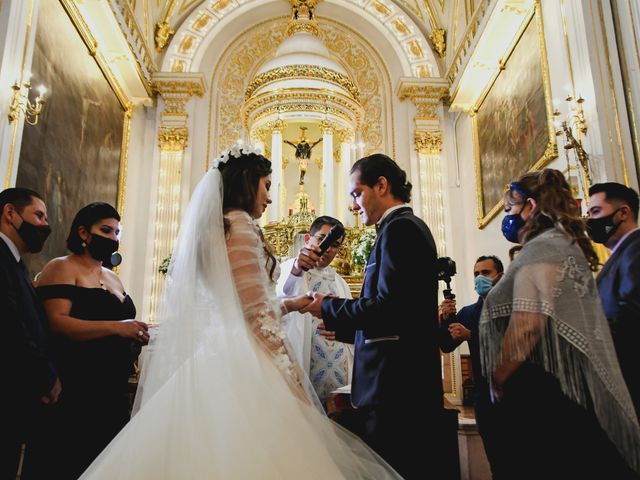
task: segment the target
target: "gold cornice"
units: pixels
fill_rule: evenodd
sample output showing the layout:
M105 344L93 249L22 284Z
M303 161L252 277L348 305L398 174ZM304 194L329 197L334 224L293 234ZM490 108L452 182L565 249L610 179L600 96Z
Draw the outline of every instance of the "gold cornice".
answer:
M182 151L187 147L188 133L188 129L185 127L161 127L158 134L159 146L162 151Z
M202 97L206 89L206 85L204 81L204 75L191 73L164 72L160 72L153 75L151 87L153 92L162 95L182 95L190 97L194 95Z
M398 96L400 101L410 98L413 102L417 99L428 99L441 100L447 97L449 90L447 86L423 85L407 84L401 86L398 90Z
M432 44L434 49L440 57L440 58L444 58L446 54L446 30L443 28L435 28L429 36L429 40L430 40Z
M442 149L442 141L443 143L442 132L439 130L419 130L415 132L414 140L416 149L420 154L429 155L439 155Z
M250 99L243 107L245 128L250 129L255 122L267 115L296 111L294 105L304 105L301 111L336 115L345 120L356 129L360 124L364 113L361 105L350 97L324 89L295 89L291 90L281 90L271 93L264 93ZM351 116L347 115L346 111L350 112Z
M359 97L359 90L352 80L345 75L329 68L312 65L293 65L289 66L278 67L267 71L256 76L248 86L245 93L245 99L249 99L254 92L259 88L268 83L284 79L295 78L312 78L321 79L335 84L342 87L351 93L351 94L357 101Z
M270 106L262 110L253 118L254 122L266 117L277 113L296 112L304 112L325 113L339 117L350 123L353 119L346 115L343 111L330 106L326 107L322 105L311 103L300 102L298 103L290 103L278 106Z

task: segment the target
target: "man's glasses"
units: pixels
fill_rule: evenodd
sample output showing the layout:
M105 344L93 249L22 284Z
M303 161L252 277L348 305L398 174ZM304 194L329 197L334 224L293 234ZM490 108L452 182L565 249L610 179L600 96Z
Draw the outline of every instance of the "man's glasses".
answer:
M313 236L313 237L317 239L319 243L322 243L326 236L325 234L317 234ZM342 245L342 240L336 240L331 246L333 248L339 249Z

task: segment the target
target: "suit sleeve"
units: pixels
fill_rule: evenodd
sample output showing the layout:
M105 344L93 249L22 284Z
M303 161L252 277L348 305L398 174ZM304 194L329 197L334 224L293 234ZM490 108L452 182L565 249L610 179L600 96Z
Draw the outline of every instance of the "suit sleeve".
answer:
M636 242L627 248L621 260L620 283L618 294L618 315L612 320L612 329L616 331L617 335L637 339L640 334L640 242Z
M453 339L448 329L449 325L456 323L460 323L467 327L464 323L460 317L460 313L457 314L446 319L442 319L438 331L438 338L440 350L445 353L449 353L453 351L463 343L463 341Z
M7 268L3 265L0 269L0 303L3 307L4 341L5 345L1 348L6 352L11 352L10 363L9 367L32 388L31 393L35 396L40 396L48 394L55 384L57 374L53 364L44 350L38 343L30 330L25 318L22 318L18 306L18 295L15 284Z
M361 330L365 327L383 327L389 324L389 319L395 317L405 301L415 302L416 299L408 298L406 292L406 284L416 264L415 258L416 252L431 257L435 260L436 255L434 249L425 240L424 234L416 224L409 220L397 220L388 225L381 239L380 254L376 261L380 262L376 296L372 298L361 298L350 300L331 298L324 298L322 305L322 314L323 320L328 329L337 332L337 338L343 337L343 333L349 335L357 330Z

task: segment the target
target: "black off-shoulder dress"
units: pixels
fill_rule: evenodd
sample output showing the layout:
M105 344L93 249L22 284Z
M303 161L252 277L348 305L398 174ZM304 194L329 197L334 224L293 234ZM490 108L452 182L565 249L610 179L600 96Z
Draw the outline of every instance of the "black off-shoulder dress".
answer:
M52 475L58 479L77 479L129 420L129 377L133 373L134 362L141 350L137 342L115 335L87 341L75 341L60 335L53 338L53 354L62 385L62 393L52 415L53 431L52 442ZM43 301L58 298L69 299L72 303L70 316L88 321L107 320L122 320L135 318L136 310L131 298L127 294L122 302L116 296L101 288L85 288L72 285L50 285L37 288L38 294Z

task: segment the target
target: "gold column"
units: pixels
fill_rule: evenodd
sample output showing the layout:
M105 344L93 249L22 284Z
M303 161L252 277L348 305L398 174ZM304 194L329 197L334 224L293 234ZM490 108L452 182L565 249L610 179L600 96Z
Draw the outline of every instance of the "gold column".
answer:
M164 280L158 270L160 264L172 251L178 232L180 217L180 207L182 195L182 173L184 154L189 138L187 104L193 95L203 96L205 89L204 76L200 74L174 74L161 73L154 75L152 87L164 99L164 109L161 114L158 138L160 153L156 206L152 269L152 279L150 299L149 322L153 323Z
M419 211L432 231L439 255L444 255L446 251L446 244L442 187L441 159L442 141L442 133L440 129L440 119L437 109L443 99L448 93L448 82L443 79L434 78L424 79L402 78L397 92L400 100L410 99L414 105L416 110L414 118L415 127L414 136L415 147L418 155L418 169L420 200Z
M420 199L419 211L431 230L437 248L438 256L446 256L446 239L445 230L441 157L443 142L440 117L437 110L443 98L448 96L449 85L445 79L433 78L424 79L402 78L397 93L400 100L411 99L416 111L414 118L415 127L414 134L414 143L418 158L418 171ZM462 403L461 368L457 350L445 355L443 362L445 394L455 404Z

